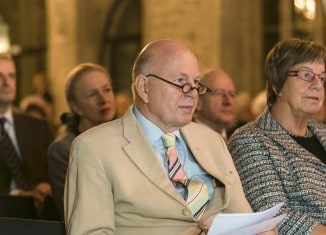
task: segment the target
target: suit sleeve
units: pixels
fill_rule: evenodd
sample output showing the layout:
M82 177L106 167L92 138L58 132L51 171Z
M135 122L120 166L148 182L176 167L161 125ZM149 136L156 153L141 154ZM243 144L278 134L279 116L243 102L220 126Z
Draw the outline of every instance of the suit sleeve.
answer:
M105 171L101 161L96 151L86 142L81 137L77 137L73 143L70 158L65 187L64 207L65 211L65 217L67 234L77 235L82 234L96 234L100 233L107 234L114 234L115 227L114 216L114 208L113 195L109 178Z
M64 192L64 188L66 173L69 161L69 149L66 145L61 142L56 142L50 146L48 152L48 175L52 190L53 198L62 219L64 216L63 202Z

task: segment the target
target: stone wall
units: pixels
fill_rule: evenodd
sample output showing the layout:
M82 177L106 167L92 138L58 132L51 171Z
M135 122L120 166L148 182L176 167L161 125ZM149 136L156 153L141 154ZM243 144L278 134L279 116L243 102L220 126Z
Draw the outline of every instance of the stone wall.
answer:
M142 20L143 34L143 44L155 40L167 38L182 41L194 51L198 57L202 70L209 68L218 66L219 62L219 32L220 34L219 25L220 5L222 1L218 0L201 1L203 0L183 0L179 1L171 0L165 0L163 5L161 0L143 0L143 16Z
M140 10L141 22L140 33L142 40L142 46L151 41L166 38L182 41L195 52L198 57L202 72L211 68L221 68L227 71L234 80L238 91L246 91L255 96L265 85L263 70L265 58L264 30L263 15L263 0L167 0L139 0L141 4ZM98 0L94 1L82 0L46 0L48 40L48 72L52 81L52 90L56 100L56 118L67 109L63 91L66 76L69 70L78 63L88 61L97 62L99 45L106 17L115 0ZM287 0L279 0L277 4L280 4L277 10L280 19L280 23L278 31L280 38L292 37L295 26L291 23L292 7ZM314 31L312 38L318 41L323 41L324 27L321 22L321 16L312 27ZM130 71L130 66L126 65L125 71ZM321 8L318 13L321 15ZM130 53L134 57L134 52Z
M256 93L264 87L261 73L262 69L261 26L262 28L261 15L261 7L260 0L241 1L235 0L211 0L207 1L195 0L166 0L163 5L160 0L143 0L143 35L144 43L162 38L169 38L182 41L187 45L192 48L199 58L200 66L202 71L212 68L221 68L227 71L233 78L239 90L245 90L251 93Z

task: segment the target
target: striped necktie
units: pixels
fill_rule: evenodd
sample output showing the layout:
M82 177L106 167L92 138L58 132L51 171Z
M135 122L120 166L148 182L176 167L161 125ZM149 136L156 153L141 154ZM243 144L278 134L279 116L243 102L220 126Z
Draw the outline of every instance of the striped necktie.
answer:
M0 145L1 153L0 155L1 159L5 164L11 172L16 182L18 188L27 190L31 188L29 183L25 176L23 171L21 162L19 158L8 134L4 128L4 125L7 120L1 116L0 121Z
M186 193L185 194L184 199L188 205L191 210L194 217L199 220L203 214L207 206L209 198L208 188L207 185L201 182L189 179L188 179L186 174L180 162L177 151L176 144L176 135L169 133L162 135L162 141L166 149L166 155L168 159L168 171L170 179L173 183L178 184L182 184L185 188Z

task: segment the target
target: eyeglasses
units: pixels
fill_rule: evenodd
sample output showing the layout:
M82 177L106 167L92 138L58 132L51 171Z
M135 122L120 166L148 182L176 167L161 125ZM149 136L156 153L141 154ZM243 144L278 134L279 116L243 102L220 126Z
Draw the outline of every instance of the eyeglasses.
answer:
M189 82L187 82L182 85L177 84L166 79L158 76L154 74L149 74L144 76L149 77L151 76L161 80L165 82L175 86L179 88L184 92L182 93L187 93L195 89L197 90L198 94L202 95L206 93L211 91L211 89L197 81L195 81L196 85L194 88Z
M237 91L230 90L228 91L224 89L216 89L212 90L209 94L210 95L219 96L221 97L228 96L232 98L236 98L237 93L235 92Z
M296 71L290 71L288 72L288 76L297 76L298 78L308 82L313 82L314 78L317 77L319 78L324 85L325 87L326 85L326 73L323 73L317 74L311 71L307 70L298 70Z

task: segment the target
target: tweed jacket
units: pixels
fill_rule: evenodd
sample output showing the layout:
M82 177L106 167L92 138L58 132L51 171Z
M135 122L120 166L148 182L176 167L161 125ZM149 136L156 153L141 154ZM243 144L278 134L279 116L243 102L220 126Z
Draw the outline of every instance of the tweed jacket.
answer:
M266 109L256 120L238 129L231 137L229 144L229 148L242 182L245 194L251 206L254 211L260 211L268 208L280 202L285 202L282 212L288 214L285 218L279 225L279 233L284 235L299 234L309 234L318 223L326 225L326 165L311 153L298 144L280 124L273 119L270 110ZM319 141L326 150L326 125L309 120L308 128Z
M48 175L50 184L52 189L52 193L55 204L62 219L64 218L63 200L64 188L66 173L68 167L69 161L69 156L71 145L73 140L77 135L75 132L71 131L64 136L51 144L48 150Z
M218 134L206 127L195 123L191 123L179 130L198 163L210 174L216 183L213 197L209 203L200 221L194 218L184 200L176 190L166 174L155 152L138 124L131 107L123 118L99 125L84 132L73 141L65 187L65 218L67 234L86 234L151 235L155 234L174 235L198 235L200 231L209 229L213 219L219 213L251 212L251 209L244 195L240 180L223 138Z
M14 124L19 149L23 159L23 169L27 178L28 178L33 185L43 182L48 182L47 171L47 163L46 156L48 147L54 138L54 129L44 120L40 120L29 116L25 114L19 113L15 111L13 114ZM10 189L10 184L12 177L11 172L4 163L0 159L0 193L9 193ZM2 153L0 150L0 157Z

